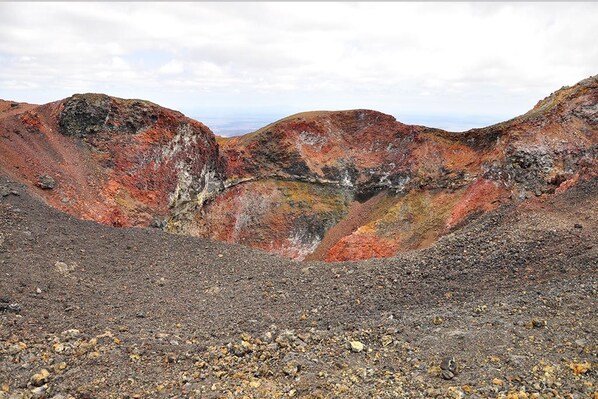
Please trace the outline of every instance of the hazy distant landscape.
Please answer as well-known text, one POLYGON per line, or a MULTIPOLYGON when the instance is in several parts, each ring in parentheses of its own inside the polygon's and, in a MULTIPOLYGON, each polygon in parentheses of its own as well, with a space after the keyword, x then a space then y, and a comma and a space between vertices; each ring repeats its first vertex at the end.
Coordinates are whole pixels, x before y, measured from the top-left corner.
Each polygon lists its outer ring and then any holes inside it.
POLYGON ((195 119, 203 122, 217 135, 227 137, 236 136, 252 132, 286 116, 282 114, 277 115, 260 115, 256 116, 250 115, 235 115, 217 116, 211 115, 201 116, 191 116, 195 119))
MULTIPOLYGON (((227 137, 237 136, 255 131, 263 127, 289 115, 281 113, 279 114, 257 115, 232 115, 214 116, 213 114, 199 115, 189 115, 195 119, 201 121, 210 127, 213 132, 217 135, 227 137)), ((504 118, 476 116, 439 115, 435 116, 425 115, 406 115, 402 117, 394 115, 399 120, 408 124, 422 125, 450 131, 457 132, 468 130, 472 128, 479 128, 491 125, 515 116, 511 115, 504 118)))

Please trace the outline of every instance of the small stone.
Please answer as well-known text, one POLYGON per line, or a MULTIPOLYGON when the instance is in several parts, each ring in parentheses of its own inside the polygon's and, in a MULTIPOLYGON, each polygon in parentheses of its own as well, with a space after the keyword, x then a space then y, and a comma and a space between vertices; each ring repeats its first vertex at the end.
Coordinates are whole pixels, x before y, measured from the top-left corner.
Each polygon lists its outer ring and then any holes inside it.
POLYGON ((454 378, 454 373, 448 370, 441 370, 441 374, 440 374, 442 378, 446 380, 450 380, 454 378))
POLYGON ((262 335, 262 341, 268 343, 272 342, 273 338, 273 334, 269 331, 268 331, 262 335))
POLYGON ((64 331, 61 333, 62 337, 66 340, 72 340, 77 338, 81 336, 81 331, 77 329, 71 329, 64 331))
POLYGON ((20 352, 25 349, 27 349, 27 345, 23 342, 19 342, 15 344, 10 346, 8 350, 8 353, 11 354, 15 354, 20 352))
POLYGON ((240 357, 242 357, 246 355, 251 352, 250 344, 246 343, 249 345, 242 345, 248 341, 243 341, 242 340, 241 345, 235 344, 229 344, 228 347, 229 351, 235 356, 240 357))
POLYGON ((362 352, 364 348, 364 344, 359 341, 351 341, 350 343, 350 347, 352 352, 357 353, 362 352))
POLYGON ((492 381, 493 386, 494 385, 501 386, 504 384, 504 381, 498 378, 494 378, 492 381))
POLYGON ((216 286, 206 289, 205 292, 207 294, 214 295, 220 293, 222 290, 222 288, 216 286))
POLYGON ((54 179, 51 176, 47 175, 43 175, 39 177, 37 185, 41 188, 50 190, 54 188, 55 188, 56 183, 54 179))
POLYGON ((54 370, 57 371, 61 371, 66 369, 67 367, 67 363, 65 362, 60 362, 54 366, 54 370))
POLYGON ((67 275, 71 272, 75 270, 77 266, 76 263, 71 263, 71 266, 66 263, 61 261, 57 261, 54 265, 56 271, 62 274, 67 275))
POLYGON ((34 397, 43 397, 45 394, 47 387, 46 385, 42 385, 31 390, 31 394, 32 393, 34 397))
POLYGON ((454 374, 456 371, 457 367, 457 363, 454 357, 450 356, 452 357, 446 357, 441 361, 440 366, 441 370, 444 370, 452 372, 454 374))
POLYGON ((283 373, 289 376, 293 377, 297 375, 298 374, 300 370, 300 366, 297 362, 293 361, 291 361, 286 364, 283 368, 283 373))
POLYGON ((0 196, 2 197, 6 197, 10 195, 19 196, 20 196, 20 194, 17 190, 11 189, 8 187, 4 186, 0 186, 0 196))
POLYGON ((42 369, 39 373, 35 374, 31 377, 31 384, 36 387, 40 387, 43 385, 48 382, 49 374, 48 370, 44 369, 42 369))
POLYGON ((582 363, 570 363, 568 367, 572 370, 573 374, 578 375, 584 374, 591 370, 592 366, 589 362, 586 362, 582 363))
POLYGON ((481 306, 477 306, 474 310, 474 314, 479 315, 486 312, 488 308, 487 305, 479 305, 481 306))
POLYGON ((241 334, 241 338, 242 340, 247 342, 251 342, 252 338, 251 335, 245 332, 244 332, 242 333, 241 334))
POLYGON ((174 353, 168 353, 165 357, 165 359, 164 359, 166 363, 176 363, 177 361, 177 355, 174 353))
POLYGON ((252 388, 259 388, 261 386, 261 382, 258 380, 254 380, 249 382, 249 386, 252 388))
POLYGON ((264 377, 268 376, 272 376, 273 374, 272 370, 265 364, 263 364, 258 368, 257 373, 257 375, 260 376, 264 377))
POLYGON ((292 330, 285 330, 279 334, 275 340, 275 342, 279 344, 282 348, 291 347, 293 344, 297 339, 296 335, 295 334, 292 330))
POLYGON ((55 352, 60 353, 64 352, 66 349, 64 343, 56 342, 58 343, 54 343, 52 347, 55 352))
POLYGON ((384 335, 381 339, 382 346, 386 347, 386 346, 390 345, 393 341, 393 340, 392 336, 388 335, 384 335))
POLYGON ((21 309, 22 309, 20 304, 16 303, 12 303, 0 301, 0 313, 9 312, 16 313, 20 313, 21 309))
POLYGON ((582 229, 583 227, 581 224, 577 223, 575 223, 574 226, 574 228, 578 229, 582 229))
POLYGON ((536 319, 532 319, 531 323, 533 328, 541 328, 547 325, 546 321, 541 320, 537 319, 536 319))

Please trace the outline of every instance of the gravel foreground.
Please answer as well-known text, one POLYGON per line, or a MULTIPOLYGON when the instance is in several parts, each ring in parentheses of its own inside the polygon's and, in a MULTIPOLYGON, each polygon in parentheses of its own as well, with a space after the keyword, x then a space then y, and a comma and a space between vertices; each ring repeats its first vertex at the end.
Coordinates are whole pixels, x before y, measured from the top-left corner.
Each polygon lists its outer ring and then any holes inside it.
POLYGON ((586 182, 562 194, 536 198, 527 203, 481 216, 460 230, 450 233, 428 249, 406 253, 391 259, 341 263, 295 262, 239 246, 164 233, 156 229, 115 229, 75 219, 51 209, 29 195, 23 187, 5 178, 0 178, 0 398, 404 398, 598 398, 598 319, 596 315, 598 291, 598 179, 586 182))

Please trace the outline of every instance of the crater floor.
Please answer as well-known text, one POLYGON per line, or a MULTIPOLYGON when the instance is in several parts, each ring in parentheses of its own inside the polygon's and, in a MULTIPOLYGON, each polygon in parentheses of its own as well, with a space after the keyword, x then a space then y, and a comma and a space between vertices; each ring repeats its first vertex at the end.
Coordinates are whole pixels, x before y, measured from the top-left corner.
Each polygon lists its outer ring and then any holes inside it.
POLYGON ((597 357, 598 239, 597 178, 582 182, 564 193, 534 198, 524 206, 506 206, 487 213, 464 228, 443 237, 427 249, 406 252, 387 259, 337 263, 297 262, 245 247, 166 233, 154 228, 114 228, 74 218, 49 207, 30 195, 24 186, 2 176, 0 186, 0 398, 123 398, 169 397, 226 398, 399 398, 597 398, 597 357))

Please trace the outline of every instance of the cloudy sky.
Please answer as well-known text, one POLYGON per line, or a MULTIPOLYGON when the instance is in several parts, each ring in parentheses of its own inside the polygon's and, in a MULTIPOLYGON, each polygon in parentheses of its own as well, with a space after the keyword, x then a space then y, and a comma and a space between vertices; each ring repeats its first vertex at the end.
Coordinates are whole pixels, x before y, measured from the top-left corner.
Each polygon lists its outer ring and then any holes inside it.
POLYGON ((101 92, 120 97, 147 99, 197 118, 222 134, 253 129, 285 115, 307 110, 369 108, 392 114, 401 121, 457 130, 490 124, 524 113, 542 98, 564 85, 569 85, 598 72, 598 3, 269 3, 263 2, 223 3, 0 3, 0 98, 41 104, 83 92, 101 92))

